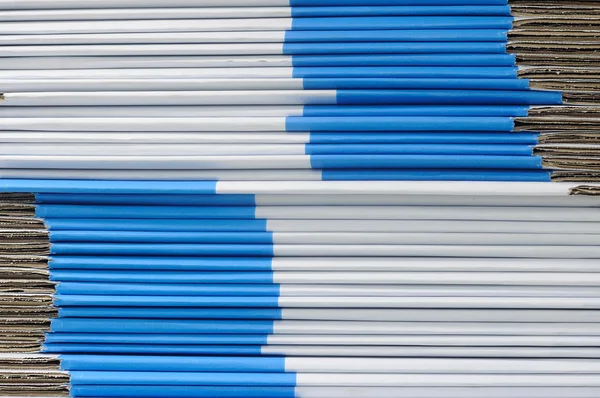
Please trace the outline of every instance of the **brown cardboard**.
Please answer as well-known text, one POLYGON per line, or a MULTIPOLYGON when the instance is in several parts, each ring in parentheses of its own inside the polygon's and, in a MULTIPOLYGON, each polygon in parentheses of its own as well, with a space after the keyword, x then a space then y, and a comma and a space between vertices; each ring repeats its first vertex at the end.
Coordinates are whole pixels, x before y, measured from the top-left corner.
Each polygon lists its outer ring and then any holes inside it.
POLYGON ((48 255, 50 251, 50 245, 46 240, 46 242, 39 240, 38 241, 26 242, 21 241, 13 242, 0 242, 0 255, 23 254, 36 255, 40 256, 44 255, 48 255))
POLYGON ((0 318, 0 330, 6 330, 11 328, 14 326, 21 326, 25 325, 29 328, 34 328, 43 327, 45 330, 49 325, 49 319, 45 318, 36 317, 18 318, 0 318))
POLYGON ((11 346, 5 346, 0 344, 0 353, 36 353, 40 352, 41 348, 41 341, 37 343, 25 343, 27 342, 20 343, 16 343, 11 346))
POLYGON ((25 317, 29 316, 34 317, 47 317, 51 318, 57 315, 57 311, 56 308, 47 306, 36 306, 27 307, 3 306, 0 310, 0 317, 25 317))
POLYGON ((16 255, 4 255, 0 254, 0 270, 7 268, 30 268, 44 270, 48 268, 48 257, 46 256, 26 255, 28 254, 16 255))
POLYGON ((527 39, 531 40, 536 39, 544 40, 546 38, 553 40, 560 38, 560 40, 576 40, 594 38, 600 38, 600 31, 591 29, 583 29, 579 30, 571 29, 556 29, 548 31, 539 31, 527 29, 520 29, 516 28, 507 33, 511 42, 527 39))
POLYGON ((552 169, 572 169, 577 170, 596 171, 600 171, 600 157, 590 158, 592 157, 576 157, 548 156, 543 158, 542 163, 544 167, 552 169))
POLYGON ((0 217, 0 230, 13 229, 23 229, 27 230, 38 229, 42 230, 46 228, 42 220, 24 217, 8 217, 0 217))
POLYGON ((579 13, 564 16, 562 15, 557 15, 547 14, 540 16, 522 17, 516 16, 512 26, 517 29, 542 31, 549 30, 595 30, 600 28, 600 15, 587 15, 579 13))
POLYGON ((21 267, 9 268, 10 267, 2 268, 0 266, 0 278, 5 279, 23 279, 39 281, 47 281, 49 276, 49 272, 47 270, 41 269, 21 267))
POLYGON ((52 294, 33 294, 29 295, 15 294, 0 294, 0 306, 8 305, 11 306, 35 306, 46 305, 51 306, 53 301, 52 294))
POLYGON ((16 370, 0 369, 0 386, 7 386, 13 383, 23 381, 29 384, 35 384, 39 383, 46 384, 54 384, 57 382, 69 382, 68 373, 58 370, 46 370, 42 369, 28 370, 18 369, 16 370))
POLYGON ((0 203, 6 203, 29 204, 35 204, 35 195, 30 193, 0 193, 0 203))
POLYGON ((585 40, 578 38, 570 38, 570 40, 544 39, 538 38, 523 40, 525 39, 510 41, 507 46, 507 51, 519 54, 534 53, 532 54, 541 53, 545 54, 552 53, 567 53, 571 52, 580 55, 584 53, 599 51, 600 47, 600 38, 593 38, 585 40))
POLYGON ((546 65, 561 66, 573 66, 600 67, 600 54, 597 54, 590 51, 586 53, 584 52, 570 53, 562 52, 536 53, 526 53, 520 52, 516 54, 517 62, 519 65, 548 66, 546 65))
POLYGON ((600 196, 600 186, 594 185, 581 185, 570 189, 570 195, 577 196, 577 195, 586 196, 600 196))
POLYGON ((12 203, 0 203, 0 216, 4 216, 13 217, 17 216, 24 217, 28 217, 35 218, 35 206, 30 204, 12 203))
POLYGON ((42 242, 48 242, 48 231, 44 230, 11 229, 9 230, 0 229, 0 242, 17 242, 21 241, 42 242))
POLYGON ((555 182, 567 182, 590 183, 596 183, 600 182, 600 173, 589 172, 581 171, 558 171, 552 173, 551 180, 555 182))
POLYGON ((600 133, 594 132, 589 132, 581 131, 572 133, 566 132, 546 133, 539 135, 538 142, 542 144, 600 144, 600 133))
POLYGON ((516 17, 546 17, 550 16, 557 17, 573 17, 584 18, 587 16, 600 16, 600 8, 592 2, 564 1, 526 1, 510 0, 511 10, 511 14, 516 17))
POLYGON ((547 115, 549 116, 535 116, 515 119, 515 131, 562 131, 566 130, 581 131, 592 131, 600 129, 600 118, 587 118, 564 116, 559 115, 555 116, 547 115))
POLYGON ((39 385, 25 385, 16 389, 14 387, 9 389, 5 388, 0 388, 0 392, 6 397, 25 397, 29 398, 34 396, 42 398, 49 397, 69 397, 69 391, 67 385, 61 385, 57 386, 55 385, 45 386, 37 384, 39 385))
MULTIPOLYGON (((27 194, 1 194, 0 199, 0 274, 0 353, 39 353, 46 334, 50 329, 51 319, 57 315, 57 310, 53 305, 54 283, 50 281, 48 268, 49 236, 42 220, 33 218, 32 196, 27 194)), ((9 357, 0 354, 0 395, 25 396, 38 395, 57 396, 66 395, 68 378, 63 375, 48 374, 47 370, 57 370, 56 360, 23 356, 9 357)))
POLYGON ((596 146, 572 145, 545 145, 543 146, 536 146, 534 149, 534 154, 541 156, 578 156, 589 157, 600 156, 600 147, 596 146))
POLYGON ((587 65, 583 65, 583 67, 553 65, 525 66, 519 63, 519 69, 518 73, 519 77, 532 79, 537 82, 540 79, 554 79, 558 78, 571 79, 584 79, 582 78, 597 79, 600 75, 600 67, 591 67, 587 65))
MULTIPOLYGON (((55 289, 54 283, 47 280, 8 280, 0 279, 0 293, 22 293, 45 294, 50 294, 54 293, 55 289)), ((2 320, 0 317, 0 324, 2 320)))
POLYGON ((530 108, 528 113, 530 117, 539 116, 537 117, 546 116, 563 116, 600 118, 600 106, 568 106, 534 106, 530 108))
POLYGON ((16 370, 25 368, 29 368, 46 371, 50 370, 55 371, 60 371, 60 361, 57 355, 32 354, 0 354, 0 369, 16 370))

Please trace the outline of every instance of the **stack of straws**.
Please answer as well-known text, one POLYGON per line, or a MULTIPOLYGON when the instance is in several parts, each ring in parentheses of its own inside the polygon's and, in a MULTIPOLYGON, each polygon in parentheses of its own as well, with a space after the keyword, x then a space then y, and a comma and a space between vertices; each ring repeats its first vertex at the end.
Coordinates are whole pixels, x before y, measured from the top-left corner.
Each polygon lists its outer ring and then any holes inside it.
POLYGON ((0 111, 0 381, 2 396, 150 398, 482 398, 597 398, 600 394, 600 272, 600 235, 598 130, 600 15, 592 1, 514 0, 512 10, 503 0, 291 0, 211 0, 0 0, 0 89, 5 92, 0 111))

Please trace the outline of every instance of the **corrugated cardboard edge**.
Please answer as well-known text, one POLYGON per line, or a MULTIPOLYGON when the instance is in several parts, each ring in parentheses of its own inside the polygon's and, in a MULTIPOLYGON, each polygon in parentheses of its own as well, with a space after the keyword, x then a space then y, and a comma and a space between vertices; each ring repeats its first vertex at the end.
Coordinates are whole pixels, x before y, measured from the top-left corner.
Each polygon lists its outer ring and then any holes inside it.
POLYGON ((0 192, 0 202, 3 203, 29 204, 35 204, 35 195, 30 193, 20 193, 0 192))
POLYGON ((552 144, 538 145, 534 147, 534 154, 540 156, 572 156, 591 157, 600 155, 600 146, 596 145, 578 145, 570 143, 565 144, 558 144, 550 145, 552 144))
POLYGON ((544 167, 549 169, 566 170, 593 171, 600 171, 600 157, 589 158, 581 156, 577 157, 546 156, 542 158, 542 163, 544 167))
POLYGON ((36 395, 43 397, 64 397, 69 395, 69 373, 60 370, 60 361, 58 356, 40 354, 46 333, 50 331, 51 321, 57 314, 57 309, 52 305, 56 285, 49 280, 48 255, 50 245, 48 232, 42 220, 35 219, 35 195, 26 193, 0 193, 0 385, 0 395, 20 397, 36 395))
POLYGON ((571 188, 569 194, 573 196, 600 196, 600 186, 596 185, 579 185, 579 186, 571 188))
POLYGON ((539 135, 538 140, 539 144, 600 144, 600 136, 597 132, 589 131, 567 132, 562 132, 546 132, 539 135))

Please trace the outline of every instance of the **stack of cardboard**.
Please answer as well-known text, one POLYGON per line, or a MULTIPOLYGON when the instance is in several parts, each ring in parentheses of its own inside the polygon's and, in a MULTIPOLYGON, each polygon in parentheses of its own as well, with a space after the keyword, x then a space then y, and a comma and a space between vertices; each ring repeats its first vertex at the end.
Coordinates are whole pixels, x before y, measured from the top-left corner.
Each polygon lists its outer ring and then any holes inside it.
POLYGON ((544 1, 512 0, 512 14, 516 16, 515 27, 510 33, 509 50, 517 55, 520 77, 531 79, 531 86, 540 89, 561 90, 565 106, 531 109, 528 117, 518 121, 520 128, 541 131, 539 153, 546 153, 546 164, 553 168, 565 169, 555 173, 554 178, 559 181, 571 181, 585 179, 589 181, 597 181, 599 177, 597 135, 600 118, 600 59, 597 54, 600 47, 600 17, 597 1, 544 1), (573 171, 573 167, 586 170, 573 171))

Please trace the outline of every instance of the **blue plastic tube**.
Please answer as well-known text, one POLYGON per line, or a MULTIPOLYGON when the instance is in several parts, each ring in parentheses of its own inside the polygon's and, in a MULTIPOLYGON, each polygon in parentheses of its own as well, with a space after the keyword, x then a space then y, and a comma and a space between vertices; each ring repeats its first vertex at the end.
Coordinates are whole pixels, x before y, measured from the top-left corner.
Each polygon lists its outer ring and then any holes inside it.
POLYGON ((50 343, 48 344, 43 344, 41 352, 46 353, 79 353, 88 355, 93 353, 102 354, 130 354, 149 355, 153 354, 168 355, 217 355, 240 356, 257 356, 262 355, 262 346, 258 345, 156 345, 134 344, 60 344, 50 343))
POLYGON ((533 156, 533 151, 534 147, 530 145, 510 145, 496 144, 492 145, 480 144, 346 144, 342 145, 336 144, 307 144, 305 148, 306 154, 311 155, 352 154, 362 155, 367 154, 377 155, 384 154, 415 154, 438 155, 484 155, 519 156, 533 156))
POLYGON ((446 170, 443 169, 439 170, 322 170, 322 180, 327 181, 354 181, 358 180, 369 181, 485 181, 508 182, 551 182, 552 171, 542 170, 464 170, 459 169, 453 170, 446 170))
POLYGON ((291 11, 292 17, 296 18, 319 17, 353 16, 357 17, 372 16, 457 16, 511 16, 510 6, 506 5, 456 5, 434 6, 430 5, 422 6, 400 6, 337 6, 333 7, 329 6, 311 7, 293 7, 291 11))
POLYGON ((327 43, 284 43, 282 55, 316 55, 320 54, 324 55, 339 54, 426 54, 437 53, 441 54, 448 53, 470 53, 475 54, 479 53, 502 54, 506 54, 506 45, 502 42, 480 42, 349 42, 327 43))
MULTIPOLYGON (((455 78, 478 79, 517 79, 518 68, 514 66, 514 59, 510 56, 492 56, 492 61, 503 61, 501 66, 480 66, 476 65, 485 61, 479 56, 461 56, 442 54, 435 60, 421 56, 405 56, 405 62, 410 61, 419 64, 424 64, 438 62, 442 65, 418 66, 341 66, 336 65, 316 67, 294 67, 292 72, 294 78, 350 78, 373 77, 408 78, 429 78, 446 79, 455 78), (461 66, 453 66, 460 61, 461 66)), ((384 61, 390 59, 387 57, 374 59, 370 57, 367 63, 372 63, 376 60, 384 61)), ((399 59, 393 58, 388 61, 398 63, 399 59)), ((356 56, 351 58, 355 60, 356 56)))
POLYGON ((102 243, 61 243, 52 245, 50 251, 50 255, 106 255, 139 256, 149 255, 164 256, 243 256, 272 257, 274 254, 274 248, 272 244, 159 244, 155 243, 149 244, 138 243, 124 244, 102 243))
POLYGON ((201 219, 255 219, 255 206, 184 206, 105 206, 83 205, 79 206, 65 205, 50 205, 42 204, 37 206, 36 211, 36 216, 42 218, 96 218, 100 219, 107 218, 138 219, 184 219, 188 218, 201 219))
MULTIPOLYGON (((500 29, 446 29, 440 30, 429 29, 425 30, 370 30, 366 31, 350 30, 297 31, 287 31, 285 34, 285 43, 328 42, 447 42, 473 42, 477 41, 490 42, 506 42, 508 39, 508 31, 500 29)), ((382 8, 372 7, 365 7, 368 9, 375 9, 377 13, 382 8)), ((479 5, 475 8, 481 8, 479 5)))
POLYGON ((85 295, 89 294, 98 295, 146 296, 244 296, 277 297, 280 293, 279 285, 273 284, 200 284, 196 285, 186 284, 148 284, 134 283, 130 284, 116 283, 98 283, 60 282, 56 288, 56 294, 65 295, 85 295))
MULTIPOLYGON (((199 272, 210 271, 248 271, 249 275, 260 276, 256 271, 263 271, 264 281, 259 283, 272 283, 272 274, 268 271, 272 270, 272 260, 268 258, 249 257, 245 258, 225 257, 179 257, 175 258, 163 257, 150 257, 146 255, 137 257, 85 256, 61 256, 50 258, 49 265, 53 275, 62 280, 69 274, 58 274, 54 271, 75 270, 97 270, 102 272, 93 274, 93 279, 100 282, 99 276, 108 276, 107 270, 138 270, 142 270, 146 272, 134 272, 136 276, 147 275, 151 270, 160 271, 195 271, 199 272)), ((210 272, 216 278, 219 273, 210 272)), ((76 279, 69 279, 76 282, 76 279)))
POLYGON ((428 155, 311 155, 310 159, 312 167, 316 169, 358 169, 362 168, 375 169, 480 169, 542 169, 542 157, 512 156, 454 155, 428 155))
MULTIPOLYGON (((517 105, 445 105, 441 106, 437 105, 391 105, 369 106, 351 106, 305 105, 303 111, 303 116, 310 117, 333 116, 452 116, 471 116, 475 117, 484 116, 496 116, 523 117, 528 116, 529 106, 517 105)), ((437 80, 443 85, 451 84, 451 80, 439 79, 392 79, 398 84, 419 84, 420 81, 430 82, 425 85, 435 85, 437 80), (407 83, 411 81, 414 83, 407 83)), ((490 79, 484 84, 496 85, 490 81, 494 79, 490 79)), ((373 133, 368 132, 364 132, 365 135, 373 135, 373 133)), ((479 83, 472 81, 466 85, 479 83)), ((507 80, 501 79, 496 80, 504 82, 507 80)), ((497 88, 504 84, 500 83, 497 88)), ((465 81, 470 79, 460 79, 465 81)))
MULTIPOLYGON (((183 232, 187 231, 202 232, 266 232, 266 220, 251 220, 247 219, 231 220, 203 220, 199 222, 195 220, 178 220, 176 224, 169 219, 100 219, 56 218, 48 218, 43 221, 51 231, 73 231, 82 230, 93 231, 97 230, 114 231, 162 231, 183 232)), ((141 199, 124 197, 114 198, 114 202, 106 201, 95 202, 91 200, 81 199, 85 201, 75 204, 103 204, 126 205, 148 205, 151 198, 145 196, 141 199)), ((183 198, 183 203, 177 203, 177 199, 181 195, 170 195, 174 198, 169 201, 161 202, 166 205, 173 206, 195 206, 183 198)), ((213 205, 219 206, 219 202, 213 205)))
MULTIPOLYGON (((462 90, 495 90, 507 90, 518 91, 529 90, 530 81, 526 79, 453 79, 417 78, 406 79, 394 78, 304 78, 303 83, 304 89, 309 90, 331 89, 348 90, 390 90, 394 89, 403 90, 411 90, 415 89, 426 90, 462 90)), ((528 99, 525 95, 524 100, 528 99)), ((523 104, 519 101, 518 105, 523 104)))
POLYGON ((72 372, 77 371, 94 371, 157 372, 208 372, 215 373, 219 372, 230 373, 236 372, 243 373, 255 372, 260 373, 285 373, 285 359, 274 357, 214 357, 150 356, 112 355, 61 355, 61 370, 72 372))
MULTIPOLYGON (((55 300, 55 306, 107 306, 130 307, 178 307, 182 308, 193 307, 251 308, 255 307, 274 308, 279 308, 278 299, 274 297, 197 297, 181 296, 177 297, 173 296, 148 297, 144 296, 125 296, 121 297, 115 296, 70 295, 56 295, 55 300)), ((115 325, 114 333, 123 331, 122 325, 115 325)), ((217 325, 212 333, 221 333, 225 331, 217 325)), ((157 329, 148 329, 147 333, 157 333, 157 329)), ((234 332, 232 328, 230 333, 242 333, 240 329, 234 332)), ((204 333, 211 333, 208 328, 204 328, 204 333)), ((136 329, 131 333, 140 333, 140 330, 136 329)), ((173 332, 173 330, 169 330, 167 333, 173 332)), ((57 321, 64 321, 59 318, 57 321)), ((191 330, 187 333, 193 333, 191 330)))
POLYGON ((364 6, 368 5, 389 6, 423 6, 428 5, 443 6, 466 5, 507 5, 507 0, 288 0, 291 7, 312 6, 364 6))
POLYGON ((175 244, 198 243, 228 244, 228 243, 251 244, 273 244, 273 232, 191 232, 145 231, 125 231, 95 230, 63 231, 62 230, 50 232, 50 241, 60 246, 64 242, 68 243, 87 242, 94 243, 98 242, 105 243, 170 243, 175 244))
POLYGON ((292 57, 292 66, 297 67, 332 67, 345 66, 362 67, 369 66, 373 67, 412 66, 425 66, 476 67, 515 67, 516 57, 512 54, 396 54, 384 54, 380 55, 372 54, 360 54, 358 55, 297 55, 292 57))
POLYGON ((161 345, 268 345, 267 334, 168 334, 154 333, 141 335, 129 333, 125 330, 118 333, 79 333, 51 332, 46 335, 46 343, 61 343, 112 344, 138 344, 161 345))
MULTIPOLYGON (((51 326, 51 332, 58 333, 93 333, 164 334, 242 334, 273 334, 273 322, 265 320, 168 320, 163 319, 159 320, 147 319, 149 320, 133 319, 129 320, 121 319, 95 318, 86 319, 76 318, 52 319, 51 326)), ((205 298, 193 297, 176 297, 181 301, 202 301, 206 299, 216 303, 225 298, 221 297, 209 297, 205 298)), ((251 301, 260 301, 275 303, 278 299, 271 297, 251 297, 251 301)), ((156 299, 149 297, 124 297, 133 300, 147 299, 151 301, 156 299)), ((113 301, 120 298, 111 296, 104 296, 107 301, 113 301)), ((80 297, 92 298, 103 296, 64 296, 73 298, 80 297)), ((240 301, 245 299, 241 297, 235 299, 240 301)), ((166 297, 159 297, 160 300, 166 297)))
POLYGON ((513 133, 488 133, 484 132, 466 133, 442 133, 422 132, 410 133, 412 132, 398 133, 342 133, 313 132, 310 136, 310 142, 314 144, 509 144, 532 145, 538 144, 539 133, 529 133, 525 132, 513 133))
POLYGON ((242 373, 180 372, 136 372, 84 371, 70 371, 70 385, 107 385, 111 386, 118 385, 160 386, 156 388, 161 390, 163 386, 275 386, 287 386, 292 387, 296 385, 296 373, 242 373))
MULTIPOLYGON (((50 276, 50 280, 58 282, 79 282, 112 283, 147 283, 170 284, 273 284, 273 273, 269 272, 188 272, 166 271, 160 272, 150 271, 142 272, 136 271, 100 270, 96 271, 84 270, 53 270, 50 276)), ((170 260, 175 262, 178 260, 170 260)))
POLYGON ((212 386, 185 386, 181 387, 175 386, 139 386, 115 385, 111 386, 105 385, 73 385, 70 389, 71 395, 75 397, 132 398, 138 398, 142 397, 151 398, 213 398, 217 397, 222 398, 296 398, 295 387, 263 387, 245 386, 241 387, 233 386, 218 387, 212 386))
POLYGON ((181 206, 186 205, 197 206, 201 206, 205 205, 210 206, 218 205, 223 206, 251 206, 255 205, 255 195, 238 195, 234 194, 228 195, 181 195, 159 194, 132 194, 128 195, 110 194, 94 194, 44 193, 37 193, 35 196, 37 204, 118 204, 163 205, 172 205, 181 206))
POLYGON ((231 309, 207 308, 192 309, 136 308, 104 307, 68 307, 59 309, 59 316, 63 318, 129 318, 146 319, 150 318, 171 319, 245 319, 268 320, 277 320, 282 319, 282 310, 273 308, 231 309))
POLYGON ((291 116, 286 118, 286 131, 291 132, 322 131, 360 132, 365 131, 380 132, 384 131, 397 132, 405 131, 410 132, 424 131, 429 132, 443 131, 454 132, 484 131, 495 132, 511 132, 514 128, 514 119, 509 117, 444 117, 392 116, 370 117, 299 117, 291 116))
POLYGON ((366 17, 340 17, 318 18, 296 18, 292 20, 292 30, 304 31, 309 30, 377 30, 395 29, 412 30, 437 29, 511 29, 514 18, 511 16, 382 16, 380 17, 368 16, 366 17))
POLYGON ((511 91, 503 90, 499 91, 493 90, 337 90, 337 105, 385 104, 459 105, 562 105, 562 93, 551 91, 511 91))

